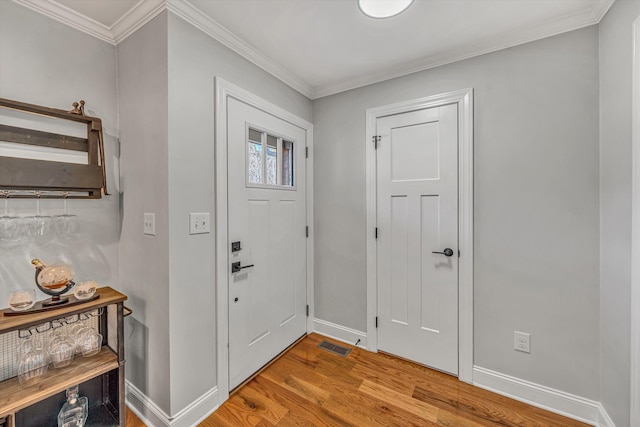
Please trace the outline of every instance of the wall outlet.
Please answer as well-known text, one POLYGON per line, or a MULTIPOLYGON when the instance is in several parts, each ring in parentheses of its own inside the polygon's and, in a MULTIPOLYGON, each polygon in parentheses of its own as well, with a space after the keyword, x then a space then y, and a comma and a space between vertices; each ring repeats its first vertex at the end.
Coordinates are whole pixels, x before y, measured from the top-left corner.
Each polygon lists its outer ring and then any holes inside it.
POLYGON ((522 332, 514 331, 514 349, 521 352, 530 353, 530 334, 522 332))
POLYGON ((199 234, 210 233, 210 213, 190 213, 190 234, 199 234))
POLYGON ((153 213, 144 213, 144 234, 149 235, 154 235, 156 234, 155 227, 155 214, 153 213))

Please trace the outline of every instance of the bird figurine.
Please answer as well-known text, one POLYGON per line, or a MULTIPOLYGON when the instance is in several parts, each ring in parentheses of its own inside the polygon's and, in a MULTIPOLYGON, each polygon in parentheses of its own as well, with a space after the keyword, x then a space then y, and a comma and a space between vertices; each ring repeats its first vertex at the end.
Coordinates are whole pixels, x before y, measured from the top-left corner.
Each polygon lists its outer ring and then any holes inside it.
POLYGON ((73 108, 72 110, 69 110, 69 113, 80 115, 81 113, 81 111, 79 107, 79 103, 77 102, 75 102, 72 104, 73 108))
POLYGON ((69 110, 69 113, 85 116, 84 105, 85 107, 85 101, 83 100, 78 101, 80 102, 75 102, 72 104, 73 108, 72 110, 69 110))

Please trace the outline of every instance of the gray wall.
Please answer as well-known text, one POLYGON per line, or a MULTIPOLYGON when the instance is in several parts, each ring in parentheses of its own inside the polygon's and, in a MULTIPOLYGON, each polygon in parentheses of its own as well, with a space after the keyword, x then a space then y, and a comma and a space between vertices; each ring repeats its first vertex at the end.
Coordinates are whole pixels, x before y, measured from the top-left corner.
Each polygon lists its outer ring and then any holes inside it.
POLYGON ((122 158, 121 167, 123 198, 123 227, 120 241, 122 292, 128 295, 133 314, 128 318, 126 334, 127 379, 147 396, 167 414, 171 413, 170 401, 169 270, 169 253, 168 136, 168 89, 167 14, 163 13, 118 45, 118 84, 122 158), (143 216, 145 212, 156 213, 156 236, 143 235, 143 216))
MULTIPOLYGON (((189 212, 210 212, 212 221, 215 213, 214 194, 214 78, 219 76, 307 120, 311 120, 311 101, 169 12, 151 28, 145 28, 119 46, 119 62, 129 64, 131 68, 121 66, 120 71, 128 73, 129 88, 121 87, 121 121, 136 117, 135 130, 122 123, 123 152, 127 159, 127 171, 132 175, 123 183, 130 194, 125 193, 125 228, 132 231, 133 238, 122 236, 130 245, 129 252, 122 252, 123 258, 131 256, 131 261, 123 262, 131 268, 126 280, 132 283, 132 293, 149 307, 154 306, 154 311, 168 309, 168 318, 153 320, 166 327, 148 355, 157 351, 162 360, 162 372, 154 366, 147 366, 148 373, 170 373, 170 387, 150 387, 143 390, 170 415, 174 415, 217 385, 216 373, 215 298, 215 234, 188 235, 189 212), (151 240, 141 236, 142 212, 157 212, 159 236, 151 240), (140 264, 155 263, 160 269, 157 283, 140 264), (125 151, 125 138, 144 151, 125 151), (142 286, 153 292, 143 293, 138 289, 142 286), (140 105, 139 97, 147 100, 148 104, 140 105)), ((119 75, 121 81, 128 77, 119 75)))
POLYGON ((630 426, 630 351, 631 237, 631 179, 632 76, 633 42, 632 23, 640 14, 640 0, 617 0, 600 24, 600 125, 601 257, 600 291, 601 341, 601 401, 617 426, 630 426))
MULTIPOLYGON (((88 113, 102 118, 105 141, 108 186, 114 195, 97 200, 69 200, 68 213, 77 215, 79 231, 72 235, 47 239, 30 239, 25 236, 18 242, 0 241, 0 304, 4 306, 11 291, 20 288, 35 288, 30 261, 34 256, 46 261, 71 261, 76 272, 76 281, 93 279, 104 285, 119 288, 118 242, 120 233, 119 199, 117 194, 118 146, 116 75, 116 56, 115 47, 39 14, 10 1, 0 1, 0 97, 61 109, 70 109, 73 102, 83 99, 87 102, 86 109, 88 113)), ((34 199, 15 200, 9 200, 8 208, 10 215, 27 216, 36 214, 36 203, 34 199)), ((63 200, 41 200, 41 215, 55 215, 63 213, 63 200)), ((4 199, 0 203, 0 215, 4 215, 4 199)), ((39 293, 38 299, 48 298, 45 294, 39 293)), ((46 122, 37 117, 36 122, 46 122)))
POLYGON ((215 220, 214 105, 214 81, 217 76, 241 87, 307 120, 311 120, 311 102, 300 94, 176 16, 170 13, 168 17, 169 27, 169 200, 170 237, 171 353, 171 411, 175 414, 216 385, 216 362, 215 233, 193 236, 189 234, 189 212, 211 212, 211 219, 215 220))
POLYGON ((316 314, 319 318, 362 331, 366 328, 365 211, 365 109, 469 87, 475 88, 475 183, 474 359, 476 365, 589 398, 599 400, 599 378, 589 374, 599 369, 599 301, 598 46, 598 30, 595 26, 320 99, 313 102, 313 117, 315 146, 316 314), (513 351, 513 330, 531 332, 531 355, 513 351))

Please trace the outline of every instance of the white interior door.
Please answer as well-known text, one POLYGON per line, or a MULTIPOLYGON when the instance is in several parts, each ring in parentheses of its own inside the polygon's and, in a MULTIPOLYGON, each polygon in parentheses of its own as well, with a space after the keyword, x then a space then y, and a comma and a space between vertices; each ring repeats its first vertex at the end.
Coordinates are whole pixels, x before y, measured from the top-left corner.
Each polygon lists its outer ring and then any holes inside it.
POLYGON ((306 246, 305 157, 306 133, 303 129, 231 97, 228 102, 228 224, 230 272, 228 285, 229 305, 229 386, 233 389, 306 333, 306 246))
POLYGON ((457 104, 402 113, 376 119, 377 134, 380 138, 377 151, 377 204, 378 226, 377 254, 378 296, 378 348, 382 350, 455 375, 458 371, 458 170, 457 149, 458 145, 457 104))

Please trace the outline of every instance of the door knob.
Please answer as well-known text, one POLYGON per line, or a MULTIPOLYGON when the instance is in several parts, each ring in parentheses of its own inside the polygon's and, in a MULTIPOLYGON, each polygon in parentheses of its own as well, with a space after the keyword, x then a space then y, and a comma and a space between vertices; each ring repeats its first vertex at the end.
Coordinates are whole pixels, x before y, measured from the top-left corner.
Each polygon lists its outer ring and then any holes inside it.
POLYGON ((254 266, 253 264, 244 266, 241 266, 241 262, 235 262, 231 264, 231 272, 234 273, 240 272, 242 269, 249 268, 254 266))
POLYGON ((445 248, 443 252, 440 252, 434 251, 431 253, 438 254, 442 254, 448 257, 451 257, 453 254, 454 253, 452 249, 448 248, 445 248))

